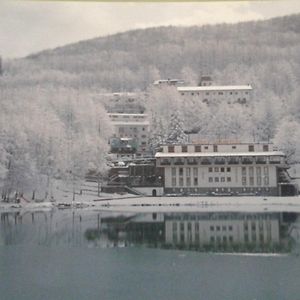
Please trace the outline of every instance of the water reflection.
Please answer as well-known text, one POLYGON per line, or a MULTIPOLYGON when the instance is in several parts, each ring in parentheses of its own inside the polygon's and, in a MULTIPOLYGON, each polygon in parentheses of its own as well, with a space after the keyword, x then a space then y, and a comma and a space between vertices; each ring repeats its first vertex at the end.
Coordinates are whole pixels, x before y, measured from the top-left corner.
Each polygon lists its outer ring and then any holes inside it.
POLYGON ((127 247, 140 246, 171 249, 180 249, 205 252, 272 253, 299 253, 298 249, 300 237, 299 214, 283 212, 279 213, 264 212, 258 213, 225 212, 195 213, 145 213, 141 214, 125 213, 115 213, 79 210, 55 210, 46 212, 18 213, 1 213, 0 245, 8 245, 30 243, 48 246, 62 245, 67 246, 114 247, 127 247))

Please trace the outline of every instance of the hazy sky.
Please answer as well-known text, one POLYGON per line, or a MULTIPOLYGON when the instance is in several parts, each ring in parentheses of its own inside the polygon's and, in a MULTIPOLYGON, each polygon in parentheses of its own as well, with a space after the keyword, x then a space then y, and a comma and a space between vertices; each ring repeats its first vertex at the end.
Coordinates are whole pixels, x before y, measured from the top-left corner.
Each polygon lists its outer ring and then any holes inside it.
POLYGON ((19 57, 48 48, 52 48, 85 39, 101 36, 131 29, 150 27, 162 25, 199 25, 226 22, 234 23, 240 21, 263 19, 300 12, 300 0, 227 2, 175 3, 112 3, 80 2, 40 2, 6 1, 0 0, 0 54, 4 57, 19 57))

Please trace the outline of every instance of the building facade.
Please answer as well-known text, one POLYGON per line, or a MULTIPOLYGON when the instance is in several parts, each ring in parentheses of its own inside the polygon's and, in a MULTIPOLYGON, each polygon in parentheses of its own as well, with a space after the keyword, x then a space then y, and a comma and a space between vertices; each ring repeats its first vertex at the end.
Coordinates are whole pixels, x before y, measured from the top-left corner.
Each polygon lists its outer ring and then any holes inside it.
POLYGON ((250 85, 230 86, 224 86, 206 85, 204 86, 200 86, 190 87, 186 86, 182 87, 177 87, 177 90, 182 97, 191 97, 208 104, 218 104, 224 102, 228 104, 233 104, 237 103, 242 104, 246 104, 250 101, 252 94, 252 88, 250 85))
POLYGON ((111 113, 107 113, 112 123, 114 132, 113 138, 119 138, 120 140, 125 139, 130 139, 132 144, 136 145, 136 155, 139 156, 146 154, 148 150, 149 128, 149 122, 147 118, 147 114, 111 113))
POLYGON ((237 144, 197 144, 175 145, 163 145, 160 150, 156 154, 156 166, 164 169, 164 186, 165 194, 208 195, 270 195, 277 196, 286 195, 285 192, 289 183, 281 181, 288 167, 286 163, 284 153, 278 151, 270 144, 237 144))

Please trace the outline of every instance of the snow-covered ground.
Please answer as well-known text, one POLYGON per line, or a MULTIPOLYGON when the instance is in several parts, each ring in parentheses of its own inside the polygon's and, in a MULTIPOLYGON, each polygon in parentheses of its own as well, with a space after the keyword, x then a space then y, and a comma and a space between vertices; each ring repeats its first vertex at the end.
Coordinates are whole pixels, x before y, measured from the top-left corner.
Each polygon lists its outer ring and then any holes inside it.
POLYGON ((123 198, 111 198, 94 198, 81 196, 75 202, 62 200, 63 201, 36 203, 28 203, 23 201, 19 204, 0 203, 0 211, 15 210, 39 210, 56 208, 77 209, 97 209, 105 211, 141 212, 169 212, 173 211, 188 212, 229 211, 236 212, 240 211, 263 212, 263 211, 274 212, 288 211, 291 212, 300 212, 300 197, 224 197, 136 197, 127 197, 123 194, 123 198))

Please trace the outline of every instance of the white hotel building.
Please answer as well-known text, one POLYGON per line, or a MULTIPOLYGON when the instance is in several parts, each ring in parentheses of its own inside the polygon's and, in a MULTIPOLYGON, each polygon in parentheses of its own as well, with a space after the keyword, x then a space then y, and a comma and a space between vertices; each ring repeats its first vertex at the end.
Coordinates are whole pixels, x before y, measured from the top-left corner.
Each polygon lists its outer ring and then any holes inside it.
POLYGON ((272 195, 276 196, 287 195, 293 195, 296 191, 296 187, 288 182, 287 166, 284 153, 276 150, 271 144, 248 144, 201 144, 173 145, 163 145, 160 150, 156 154, 156 166, 163 169, 164 179, 164 194, 224 195, 272 195))

